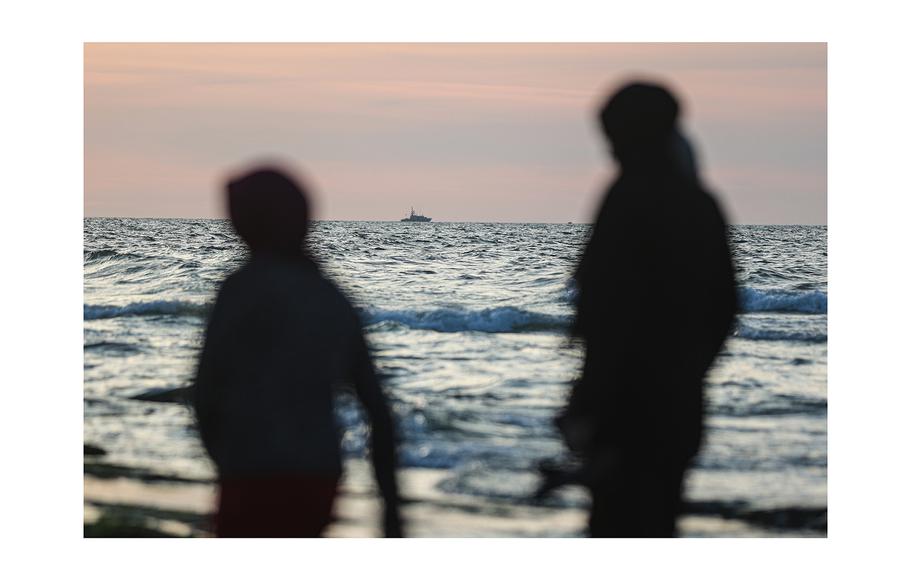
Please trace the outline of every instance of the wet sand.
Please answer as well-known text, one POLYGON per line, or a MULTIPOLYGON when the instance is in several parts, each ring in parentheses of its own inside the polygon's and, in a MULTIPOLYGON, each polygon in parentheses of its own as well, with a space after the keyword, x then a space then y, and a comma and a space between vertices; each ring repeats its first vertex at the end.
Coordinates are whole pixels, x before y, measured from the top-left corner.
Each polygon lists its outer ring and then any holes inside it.
MULTIPOLYGON (((408 537, 584 537, 585 515, 584 510, 541 505, 505 503, 480 498, 442 493, 435 487, 447 474, 442 470, 413 468, 400 471, 400 482, 405 503, 401 509, 408 537)), ((211 537, 209 519, 215 501, 215 487, 212 483, 177 481, 147 481, 123 476, 104 478, 86 474, 84 478, 85 536, 144 536, 211 537)), ((326 532, 326 537, 380 537, 379 505, 369 466, 365 461, 349 461, 335 510, 335 519, 326 532)), ((712 537, 825 536, 817 531, 784 532, 714 515, 687 515, 680 520, 681 536, 712 537)))

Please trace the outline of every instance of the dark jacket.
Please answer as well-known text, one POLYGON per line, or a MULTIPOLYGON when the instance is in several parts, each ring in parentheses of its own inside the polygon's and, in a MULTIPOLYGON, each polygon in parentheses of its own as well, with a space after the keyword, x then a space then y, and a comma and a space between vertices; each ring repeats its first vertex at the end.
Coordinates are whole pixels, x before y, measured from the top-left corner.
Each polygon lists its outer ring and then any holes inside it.
POLYGON ((392 460, 391 423, 354 308, 309 259, 259 255, 230 276, 222 285, 211 316, 197 373, 194 402, 198 426, 204 446, 215 463, 220 476, 302 473, 338 475, 341 471, 340 434, 333 411, 333 396, 337 387, 352 386, 369 411, 375 439, 392 460))
POLYGON ((652 165, 623 173, 609 190, 598 215, 593 231, 576 273, 579 291, 575 332, 586 343, 585 369, 573 389, 567 414, 588 418, 594 425, 593 446, 620 449, 624 454, 674 456, 684 460, 696 455, 701 440, 703 415, 703 378, 727 336, 736 310, 735 282, 723 216, 715 202, 694 178, 679 175, 673 168, 652 165))

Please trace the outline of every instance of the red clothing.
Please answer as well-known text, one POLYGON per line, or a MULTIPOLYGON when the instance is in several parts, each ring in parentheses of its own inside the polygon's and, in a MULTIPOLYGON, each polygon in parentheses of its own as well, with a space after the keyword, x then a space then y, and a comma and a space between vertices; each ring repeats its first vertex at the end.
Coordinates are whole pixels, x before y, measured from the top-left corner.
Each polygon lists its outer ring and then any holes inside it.
POLYGON ((332 518, 332 509, 337 490, 339 477, 323 475, 288 474, 251 477, 237 477, 220 480, 218 510, 215 516, 215 533, 217 537, 319 537, 332 518))

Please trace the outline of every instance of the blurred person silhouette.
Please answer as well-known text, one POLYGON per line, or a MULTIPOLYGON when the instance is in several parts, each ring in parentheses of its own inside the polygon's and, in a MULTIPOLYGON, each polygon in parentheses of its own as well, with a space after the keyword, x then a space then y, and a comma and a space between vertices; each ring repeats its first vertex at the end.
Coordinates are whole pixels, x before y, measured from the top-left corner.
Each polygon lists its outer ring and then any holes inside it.
POLYGON ((363 336, 359 319, 349 302, 306 253, 304 243, 309 221, 309 204, 303 189, 287 175, 276 169, 259 169, 228 181, 226 189, 231 221, 237 234, 246 242, 250 253, 248 261, 223 282, 210 317, 195 382, 194 407, 202 443, 216 466, 219 486, 218 509, 214 519, 217 537, 318 537, 330 521, 342 467, 339 430, 333 410, 337 387, 352 387, 371 421, 372 463, 384 506, 383 524, 385 536, 401 536, 393 423, 363 336))
POLYGON ((723 213, 701 184, 692 149, 678 129, 679 104, 670 92, 657 84, 631 83, 618 90, 603 107, 598 118, 621 170, 602 201, 593 230, 575 275, 578 292, 573 334, 583 340, 586 350, 582 374, 574 383, 567 407, 556 421, 569 447, 580 455, 583 464, 575 481, 583 481, 592 490, 588 532, 595 537, 675 537, 685 470, 700 448, 703 426, 703 380, 731 328, 736 309, 735 281, 723 213))

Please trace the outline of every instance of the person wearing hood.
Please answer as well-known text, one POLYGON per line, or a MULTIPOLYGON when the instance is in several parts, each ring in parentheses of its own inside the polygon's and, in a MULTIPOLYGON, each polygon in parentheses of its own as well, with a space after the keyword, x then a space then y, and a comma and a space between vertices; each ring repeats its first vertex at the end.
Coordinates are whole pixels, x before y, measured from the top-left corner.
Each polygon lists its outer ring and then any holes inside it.
POLYGON ((735 281, 723 214, 700 181, 692 149, 678 128, 679 105, 671 93, 659 85, 633 82, 613 94, 598 117, 620 171, 601 204, 593 230, 575 274, 578 292, 573 334, 585 343, 585 358, 581 375, 574 383, 567 407, 557 422, 570 448, 582 455, 584 476, 592 497, 589 525, 590 536, 674 537, 684 474, 701 445, 704 408, 703 379, 729 332, 736 309, 735 281))
POLYGON ((228 181, 226 191, 232 227, 249 249, 248 261, 223 282, 210 317, 195 379, 193 404, 201 440, 217 470, 219 490, 214 532, 220 537, 318 537, 330 522, 342 466, 339 429, 334 412, 334 398, 339 388, 352 388, 365 409, 371 424, 372 463, 384 505, 383 525, 386 536, 401 536, 395 464, 395 439, 392 418, 368 352, 358 316, 349 302, 304 250, 310 215, 309 203, 302 187, 281 170, 263 167, 228 181))

